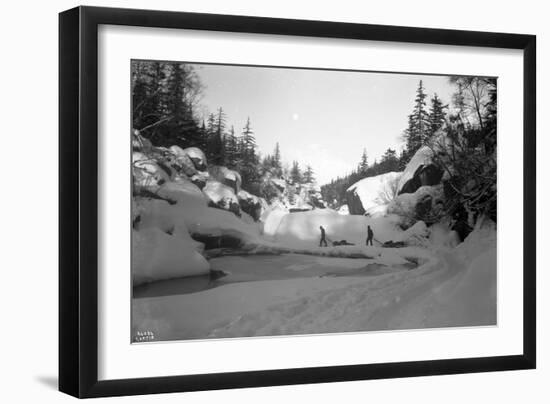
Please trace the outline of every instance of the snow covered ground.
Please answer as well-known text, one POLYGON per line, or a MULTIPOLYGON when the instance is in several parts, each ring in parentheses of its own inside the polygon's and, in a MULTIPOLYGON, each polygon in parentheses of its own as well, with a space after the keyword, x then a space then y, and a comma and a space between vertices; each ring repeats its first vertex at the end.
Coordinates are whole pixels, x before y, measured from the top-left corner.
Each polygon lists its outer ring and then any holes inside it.
MULTIPOLYGON (((391 249, 371 247, 350 247, 372 255, 374 259, 329 258, 312 255, 291 254, 279 255, 253 255, 237 257, 223 257, 211 260, 211 267, 229 272, 227 281, 220 281, 213 287, 205 287, 193 293, 179 293, 173 290, 155 295, 154 290, 135 298, 133 303, 133 330, 153 330, 157 340, 191 339, 320 333, 437 327, 491 325, 496 324, 496 233, 493 224, 477 228, 462 244, 455 248, 440 241, 449 235, 439 229, 426 246, 391 249), (402 264, 414 262, 419 266, 413 269, 402 264)), ((285 225, 283 217, 279 234, 292 235, 293 220, 310 222, 309 212, 305 212, 285 225)), ((294 241, 303 241, 313 236, 306 232, 301 239, 296 234, 294 241)), ((348 230, 350 236, 359 231, 358 225, 348 230)), ((342 222, 342 232, 351 225, 342 222)))
POLYGON ((156 148, 154 152, 141 145, 134 153, 135 191, 140 195, 133 200, 132 233, 132 270, 133 284, 132 319, 133 335, 145 331, 153 332, 156 340, 195 339, 362 331, 413 328, 486 325, 496 324, 496 232, 493 223, 478 226, 463 243, 445 220, 428 226, 415 215, 420 205, 437 206, 438 185, 432 184, 429 150, 420 150, 404 173, 390 173, 362 180, 350 188, 348 206, 337 211, 324 207, 315 187, 294 190, 294 206, 283 202, 288 195, 268 205, 266 201, 242 190, 239 174, 224 167, 208 166, 204 154, 198 149, 156 148), (374 246, 366 246, 367 225, 374 231, 374 246), (328 247, 319 247, 321 225, 325 229, 328 247), (404 181, 408 191, 396 196, 400 183, 404 181), (290 207, 304 206, 307 199, 307 210, 298 212, 290 207))

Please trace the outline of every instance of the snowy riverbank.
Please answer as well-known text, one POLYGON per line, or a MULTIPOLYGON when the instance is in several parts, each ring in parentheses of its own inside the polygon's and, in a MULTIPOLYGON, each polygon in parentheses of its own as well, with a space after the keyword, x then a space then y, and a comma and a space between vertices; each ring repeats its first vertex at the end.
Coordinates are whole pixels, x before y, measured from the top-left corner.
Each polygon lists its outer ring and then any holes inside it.
MULTIPOLYGON (((280 270, 304 270, 304 278, 274 279, 230 283, 193 293, 137 298, 133 305, 133 327, 137 330, 152 330, 158 340, 192 339, 341 332, 456 326, 496 325, 496 240, 494 227, 490 225, 475 230, 458 248, 440 247, 425 248, 387 249, 400 256, 419 259, 419 266, 413 270, 395 269, 396 263, 390 263, 367 276, 307 276, 307 261, 293 262, 292 256, 287 256, 280 270)), ((363 260, 324 258, 324 263, 335 273, 366 264, 371 260, 363 260)), ((248 265, 247 257, 239 257, 238 266, 248 265)), ((320 265, 319 257, 311 256, 311 264, 320 265)))

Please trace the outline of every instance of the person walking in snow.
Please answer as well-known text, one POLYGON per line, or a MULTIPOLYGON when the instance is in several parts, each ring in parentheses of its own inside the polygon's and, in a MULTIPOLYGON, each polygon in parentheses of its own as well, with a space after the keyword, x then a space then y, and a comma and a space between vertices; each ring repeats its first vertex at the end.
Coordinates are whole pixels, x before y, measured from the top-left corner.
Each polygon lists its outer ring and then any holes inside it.
POLYGON ((369 224, 367 230, 367 234, 366 245, 368 246, 370 241, 370 245, 373 246, 373 241, 374 235, 372 230, 369 224))
POLYGON ((321 236, 319 244, 319 246, 320 248, 323 244, 324 242, 324 246, 327 247, 328 245, 326 239, 325 229, 322 227, 324 226, 320 226, 321 236))

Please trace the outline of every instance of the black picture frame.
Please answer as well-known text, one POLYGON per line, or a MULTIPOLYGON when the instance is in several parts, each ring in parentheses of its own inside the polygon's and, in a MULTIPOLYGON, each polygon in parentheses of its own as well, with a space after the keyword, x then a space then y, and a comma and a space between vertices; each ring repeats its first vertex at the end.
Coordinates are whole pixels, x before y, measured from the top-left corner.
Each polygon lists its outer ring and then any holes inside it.
POLYGON ((536 97, 536 36, 528 35, 403 27, 271 18, 109 8, 78 7, 59 14, 59 235, 59 390, 80 398, 175 392, 345 381, 522 369, 533 369, 536 365, 536 97), (302 368, 98 381, 98 78, 98 28, 99 24, 267 34, 413 43, 519 49, 523 51, 524 66, 523 111, 524 170, 523 297, 523 353, 519 355, 325 367, 302 368))

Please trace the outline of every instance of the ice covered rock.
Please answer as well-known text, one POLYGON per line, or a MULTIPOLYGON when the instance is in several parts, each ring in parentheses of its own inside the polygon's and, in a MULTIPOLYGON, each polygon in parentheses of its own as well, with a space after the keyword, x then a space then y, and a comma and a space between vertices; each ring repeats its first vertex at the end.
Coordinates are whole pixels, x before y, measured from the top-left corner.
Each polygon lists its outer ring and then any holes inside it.
POLYGON ((202 191, 208 197, 210 201, 209 205, 221 209, 229 211, 240 217, 240 208, 239 201, 232 188, 217 181, 209 180, 206 184, 202 191))
POLYGON ((366 213, 373 214, 378 212, 379 208, 388 204, 397 194, 397 185, 401 176, 401 172, 391 172, 372 177, 368 177, 361 180, 349 187, 346 192, 346 199, 350 214, 355 215, 362 215, 366 213))
POLYGON ((422 186, 426 186, 439 184, 443 176, 443 170, 434 163, 432 150, 427 146, 423 146, 416 152, 406 167, 398 183, 398 194, 413 193, 422 186))

